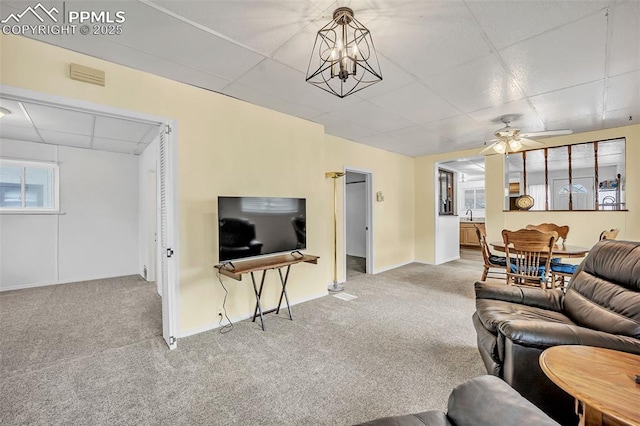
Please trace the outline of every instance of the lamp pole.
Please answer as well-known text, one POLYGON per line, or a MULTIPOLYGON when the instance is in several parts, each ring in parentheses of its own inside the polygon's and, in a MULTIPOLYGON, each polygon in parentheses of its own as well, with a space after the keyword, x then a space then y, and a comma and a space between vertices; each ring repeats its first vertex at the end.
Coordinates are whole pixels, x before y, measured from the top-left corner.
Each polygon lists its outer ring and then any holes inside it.
POLYGON ((333 214, 333 256, 334 254, 333 263, 333 282, 328 288, 329 291, 337 292, 345 290, 343 286, 337 282, 337 179, 338 179, 346 174, 343 172, 325 172, 325 178, 333 178, 333 193, 334 197, 333 204, 334 209, 333 214))

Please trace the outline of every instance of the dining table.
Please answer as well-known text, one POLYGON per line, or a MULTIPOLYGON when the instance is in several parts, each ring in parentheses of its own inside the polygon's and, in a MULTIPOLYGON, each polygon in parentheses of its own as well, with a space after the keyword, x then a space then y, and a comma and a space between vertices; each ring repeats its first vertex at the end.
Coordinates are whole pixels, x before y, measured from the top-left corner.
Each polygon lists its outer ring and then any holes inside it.
MULTIPOLYGON (((566 258, 580 258, 585 257, 588 252, 589 252, 590 248, 578 246, 561 244, 558 244, 554 246, 552 253, 555 257, 566 258)), ((505 246, 503 240, 498 242, 491 242, 490 244, 496 251, 505 252, 505 246)))

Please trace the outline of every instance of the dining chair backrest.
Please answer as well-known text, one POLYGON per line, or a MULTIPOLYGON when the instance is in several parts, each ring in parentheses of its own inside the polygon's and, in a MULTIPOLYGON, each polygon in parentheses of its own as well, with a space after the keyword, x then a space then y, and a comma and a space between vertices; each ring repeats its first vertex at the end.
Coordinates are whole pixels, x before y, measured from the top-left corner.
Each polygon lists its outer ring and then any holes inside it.
POLYGON ((599 239, 600 241, 605 240, 614 240, 616 239, 619 232, 619 229, 613 229, 609 230, 604 230, 600 235, 599 239))
POLYGON ((489 263, 490 251, 486 239, 486 229, 485 224, 475 224, 474 226, 477 237, 480 244, 483 257, 485 264, 489 263))
POLYGON ((487 277, 504 279, 506 264, 506 258, 503 256, 496 256, 492 254, 486 239, 486 228, 484 224, 475 224, 474 226, 480 245, 484 263, 481 281, 485 281, 487 277))
POLYGON ((507 283, 512 284, 535 285, 546 289, 546 284, 551 274, 550 269, 550 262, 554 246, 559 234, 554 231, 545 232, 534 229, 521 229, 516 231, 503 230, 502 233, 507 261, 507 283))
POLYGON ((527 225, 525 229, 533 229, 538 230, 544 232, 549 232, 553 231, 557 232, 558 236, 556 242, 558 243, 561 238, 562 244, 566 244, 567 239, 569 231, 569 226, 565 225, 561 226, 556 224, 550 223, 543 223, 538 225, 527 225))

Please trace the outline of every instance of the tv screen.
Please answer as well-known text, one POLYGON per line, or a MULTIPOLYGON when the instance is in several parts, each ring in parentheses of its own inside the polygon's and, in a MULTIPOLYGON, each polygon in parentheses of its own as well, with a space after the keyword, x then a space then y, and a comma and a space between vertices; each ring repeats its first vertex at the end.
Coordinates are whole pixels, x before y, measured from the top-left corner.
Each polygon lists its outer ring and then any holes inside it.
POLYGON ((218 197, 219 245, 219 262, 249 257, 306 249, 306 198, 258 197, 218 197))

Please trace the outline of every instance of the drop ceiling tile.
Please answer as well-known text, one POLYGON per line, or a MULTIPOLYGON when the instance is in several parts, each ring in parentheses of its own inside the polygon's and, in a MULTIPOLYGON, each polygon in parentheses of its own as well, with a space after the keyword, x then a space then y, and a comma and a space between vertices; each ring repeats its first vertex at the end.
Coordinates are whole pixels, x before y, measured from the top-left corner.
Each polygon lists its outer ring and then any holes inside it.
POLYGON ((123 33, 112 40, 120 44, 160 57, 175 63, 179 63, 214 75, 221 78, 231 80, 236 78, 261 61, 265 57, 223 38, 219 37, 160 11, 151 6, 138 2, 125 2, 122 6, 126 13, 126 20, 123 24, 123 33))
POLYGON ((86 148, 91 148, 91 137, 86 135, 80 135, 69 133, 65 133, 49 130, 39 130, 42 137, 47 144, 67 146, 71 147, 86 148))
POLYGON ((4 124, 0 126, 0 138, 5 139, 9 139, 26 141, 31 142, 41 143, 42 139, 38 135, 38 134, 33 128, 4 124))
POLYGON ((610 111, 640 106, 640 71, 636 71, 610 78, 607 85, 606 107, 607 111, 610 111))
MULTIPOLYGON (((258 51, 269 55, 316 18, 322 11, 305 1, 244 1, 240 2, 226 1, 171 1, 153 0, 156 4, 190 20, 231 38, 258 51)), ((316 31, 326 24, 312 23, 319 25, 316 31)))
POLYGON ((631 125, 640 124, 640 106, 631 108, 612 111, 607 111, 605 115, 604 123, 603 128, 611 128, 631 125))
POLYGON ((93 115, 85 113, 54 107, 36 104, 26 103, 22 103, 34 124, 39 129, 54 130, 54 131, 84 135, 91 135, 93 130, 93 115))
POLYGON ((563 89, 536 96, 529 98, 532 104, 544 122, 546 123, 580 117, 596 115, 602 117, 603 105, 603 96, 604 80, 594 82, 572 87, 567 89, 563 89))
POLYGON ((275 96, 319 110, 324 113, 361 102, 361 100, 353 96, 349 96, 341 99, 318 88, 306 82, 304 73, 269 59, 266 59, 241 77, 236 82, 250 88, 256 89, 275 96))
POLYGON ((421 2, 417 1, 400 5, 388 5, 390 11, 368 25, 376 47, 385 56, 420 78, 429 77, 488 54, 492 51, 484 39, 482 32, 464 3, 460 1, 421 2))
POLYGON ((300 32, 294 35, 276 50, 271 54, 273 59, 306 74, 307 72, 317 33, 320 28, 319 24, 309 24, 303 28, 300 32))
POLYGON ((376 133, 372 130, 358 125, 345 119, 339 115, 327 114, 314 118, 313 121, 325 125, 325 133, 332 135, 341 137, 350 140, 356 140, 376 133))
POLYGON ((459 115, 460 111, 430 89, 419 83, 415 83, 401 88, 372 98, 370 102, 384 109, 406 117, 414 123, 419 124, 431 122, 454 116, 459 115))
POLYGON ((431 145, 436 145, 442 142, 451 144, 449 143, 453 142, 449 139, 441 136, 423 127, 416 126, 394 131, 388 133, 388 135, 402 141, 405 146, 418 146, 427 147, 431 145))
MULTIPOLYGON (((597 115, 592 115, 567 118, 555 121, 548 121, 547 126, 550 130, 556 129, 568 129, 573 130, 574 133, 578 133, 590 131, 599 130, 603 128, 602 114, 597 115)), ((544 139, 536 139, 541 141, 544 139)))
POLYGON ((615 3, 615 1, 586 1, 582 0, 578 1, 550 0, 552 1, 470 1, 466 3, 478 21, 483 30, 496 48, 500 49, 529 38, 557 28, 582 18, 615 3))
POLYGON ((507 65, 512 76, 527 95, 531 96, 567 87, 601 79, 604 77, 604 65, 606 38, 606 17, 603 12, 593 16, 525 41, 502 50, 500 54, 507 65))
POLYGON ((474 138, 479 141, 484 140, 484 137, 487 130, 486 126, 483 126, 472 119, 465 115, 458 116, 423 125, 424 127, 439 135, 456 142, 465 141, 469 138, 474 138))
POLYGON ((524 98, 524 95, 516 83, 500 63, 497 57, 493 54, 475 60, 438 75, 426 79, 425 83, 441 96, 466 113, 494 106, 524 98))
POLYGON ((102 116, 96 116, 94 136, 97 137, 110 139, 114 139, 137 143, 140 142, 150 129, 157 126, 142 123, 129 120, 115 118, 102 116))
POLYGON ((257 105, 287 114, 302 118, 309 119, 323 114, 323 112, 317 109, 292 102, 274 94, 267 93, 257 89, 247 87, 239 83, 232 83, 223 90, 223 93, 252 104, 257 105))
POLYGON ((93 141, 92 148, 97 150, 113 152, 118 153, 129 154, 133 154, 136 150, 139 144, 124 141, 101 138, 96 137, 93 141))
POLYGON ((350 121, 377 132, 387 132, 413 126, 415 124, 401 116, 366 101, 362 101, 356 105, 347 107, 331 112, 330 115, 350 121))
POLYGON ((611 39, 609 46, 610 51, 609 60, 609 76, 617 75, 631 71, 640 69, 640 2, 636 1, 627 1, 629 2, 617 4, 612 10, 611 23, 613 27, 611 39))
POLYGON ((3 126, 8 125, 32 128, 33 126, 29 120, 28 120, 18 102, 10 99, 0 98, 0 107, 7 109, 12 112, 2 117, 1 125, 3 126))
POLYGON ((493 137, 493 131, 505 126, 501 121, 501 117, 508 115, 520 115, 517 119, 513 120, 511 124, 524 130, 529 131, 540 131, 545 130, 544 125, 537 113, 529 104, 526 100, 519 100, 498 106, 477 111, 468 114, 468 116, 487 128, 492 129, 487 135, 489 138, 493 137))
POLYGON ((406 155, 401 152, 403 147, 410 147, 410 145, 404 141, 390 136, 385 134, 379 133, 356 141, 357 143, 361 143, 372 147, 399 154, 406 155))

